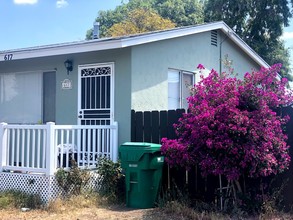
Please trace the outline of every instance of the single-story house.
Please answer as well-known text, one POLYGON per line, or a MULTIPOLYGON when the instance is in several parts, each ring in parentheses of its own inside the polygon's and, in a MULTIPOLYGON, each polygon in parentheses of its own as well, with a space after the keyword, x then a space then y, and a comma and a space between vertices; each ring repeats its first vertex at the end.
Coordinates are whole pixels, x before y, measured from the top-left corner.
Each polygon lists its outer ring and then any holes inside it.
POLYGON ((213 68, 219 71, 225 71, 224 58, 232 59, 235 72, 242 74, 253 69, 257 69, 270 66, 242 40, 236 35, 234 31, 223 22, 210 23, 167 30, 113 38, 105 38, 11 50, 0 51, 0 123, 0 173, 4 170, 26 172, 43 172, 49 175, 54 174, 57 166, 62 166, 62 153, 68 159, 70 153, 76 153, 80 165, 86 166, 93 165, 98 155, 105 155, 117 160, 118 145, 130 140, 130 124, 131 110, 142 111, 175 109, 186 106, 185 98, 189 95, 187 85, 193 85, 198 79, 196 68, 198 64, 203 64, 208 70, 213 68))

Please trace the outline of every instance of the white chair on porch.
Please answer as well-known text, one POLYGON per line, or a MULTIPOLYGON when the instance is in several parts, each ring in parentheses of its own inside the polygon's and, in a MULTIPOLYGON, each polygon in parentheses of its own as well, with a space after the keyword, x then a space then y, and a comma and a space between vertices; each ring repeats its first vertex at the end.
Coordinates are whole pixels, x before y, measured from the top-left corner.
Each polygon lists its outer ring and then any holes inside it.
POLYGON ((61 144, 57 145, 58 157, 58 167, 65 167, 67 168, 71 166, 71 162, 70 161, 71 159, 75 159, 76 160, 78 158, 75 158, 75 154, 77 154, 77 146, 75 144, 69 143, 63 143, 65 144, 61 144), (62 165, 61 163, 62 160, 62 165), (68 157, 67 156, 68 153, 68 157), (68 162, 67 160, 68 159, 68 162))

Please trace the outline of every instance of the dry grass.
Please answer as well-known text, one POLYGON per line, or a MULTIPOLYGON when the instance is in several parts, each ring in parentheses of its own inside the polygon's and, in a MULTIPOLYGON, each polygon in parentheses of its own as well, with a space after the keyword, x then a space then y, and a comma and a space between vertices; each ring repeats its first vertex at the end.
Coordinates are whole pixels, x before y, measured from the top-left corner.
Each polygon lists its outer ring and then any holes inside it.
POLYGON ((70 198, 65 200, 59 198, 54 201, 50 202, 49 203, 47 207, 45 207, 45 210, 51 213, 57 213, 68 212, 76 210, 78 210, 86 208, 96 208, 98 205, 98 196, 90 195, 92 196, 79 195, 77 196, 73 196, 70 198))
POLYGON ((172 202, 167 203, 165 207, 162 209, 165 214, 170 217, 171 215, 172 217, 172 219, 185 220, 185 219, 196 220, 225 220, 230 219, 229 216, 224 215, 219 213, 215 213, 211 212, 212 213, 202 212, 198 212, 193 209, 192 209, 185 205, 177 202, 176 201, 172 201, 172 202))
MULTIPOLYGON (((123 205, 111 205, 107 203, 107 199, 97 196, 99 195, 91 194, 89 195, 83 195, 71 197, 70 199, 64 200, 58 199, 53 202, 50 202, 47 207, 41 209, 31 210, 24 212, 21 209, 8 207, 4 209, 0 210, 0 219, 7 220, 41 219, 42 220, 70 220, 96 220, 94 219, 103 220, 150 220, 210 220, 233 219, 228 216, 217 213, 196 212, 195 210, 189 208, 183 204, 175 201, 167 203, 163 208, 145 209, 134 209, 128 208, 123 205)), ((293 219, 290 215, 271 215, 267 216, 263 215, 258 217, 249 219, 272 219, 276 220, 287 219, 293 219)))
POLYGON ((128 208, 123 205, 108 205, 106 198, 100 198, 98 195, 92 194, 90 195, 81 195, 72 197, 66 200, 58 199, 54 201, 49 203, 45 208, 27 211, 23 211, 19 208, 11 208, 10 206, 4 209, 0 210, 0 219, 6 220, 33 219, 52 220, 65 219, 80 219, 78 220, 88 219, 92 220, 97 219, 108 219, 112 220, 117 219, 131 219, 135 220, 144 219, 157 219, 152 217, 154 209, 132 209, 128 208))

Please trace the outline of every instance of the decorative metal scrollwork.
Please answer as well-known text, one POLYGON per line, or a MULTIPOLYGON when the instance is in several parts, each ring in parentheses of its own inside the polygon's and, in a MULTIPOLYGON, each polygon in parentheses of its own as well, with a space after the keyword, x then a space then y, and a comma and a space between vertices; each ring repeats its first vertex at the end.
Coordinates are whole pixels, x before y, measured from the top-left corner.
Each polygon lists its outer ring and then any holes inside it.
POLYGON ((109 67, 104 67, 90 68, 82 69, 81 71, 81 75, 82 77, 95 76, 107 75, 111 75, 111 67, 107 66, 109 67))

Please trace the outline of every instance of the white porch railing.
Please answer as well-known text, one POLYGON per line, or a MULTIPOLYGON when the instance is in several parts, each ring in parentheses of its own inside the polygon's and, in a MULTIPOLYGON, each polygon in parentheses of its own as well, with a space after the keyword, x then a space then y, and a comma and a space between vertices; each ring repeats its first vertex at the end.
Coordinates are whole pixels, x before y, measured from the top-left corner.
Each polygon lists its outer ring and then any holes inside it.
POLYGON ((56 171, 58 167, 62 167, 69 168, 71 159, 75 159, 79 167, 90 168, 95 167, 97 160, 100 156, 105 156, 116 162, 118 155, 118 125, 116 121, 113 125, 103 125, 99 126, 87 125, 56 125, 52 121, 44 125, 12 125, 4 123, 0 123, 0 172, 6 172, 37 173, 44 173, 47 175, 53 175, 56 171))

